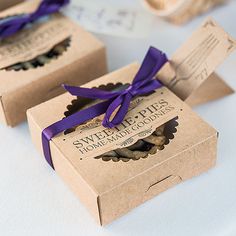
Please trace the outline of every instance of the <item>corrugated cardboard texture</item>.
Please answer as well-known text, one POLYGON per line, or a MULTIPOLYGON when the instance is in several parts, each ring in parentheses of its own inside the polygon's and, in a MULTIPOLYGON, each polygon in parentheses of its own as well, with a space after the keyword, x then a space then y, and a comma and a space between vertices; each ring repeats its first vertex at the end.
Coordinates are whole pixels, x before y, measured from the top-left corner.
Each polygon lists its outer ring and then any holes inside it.
MULTIPOLYGON (((103 44, 93 36, 71 21, 62 15, 58 14, 56 19, 62 19, 67 25, 71 27, 71 42, 66 52, 65 52, 60 56, 41 67, 27 70, 13 71, 0 70, 0 93, 3 108, 0 111, 5 113, 0 115, 5 117, 6 125, 14 126, 23 121, 26 117, 26 110, 31 107, 43 102, 64 92, 61 86, 62 83, 68 83, 76 85, 80 85, 85 83, 106 73, 107 69, 106 62, 105 48, 103 44)), ((35 0, 19 5, 0 14, 0 17, 23 13, 32 12, 37 5, 35 0)))
POLYGON ((24 1, 22 0, 1 0, 0 5, 0 11, 5 10, 5 9, 20 3, 24 1))
MULTIPOLYGON (((136 161, 122 162, 105 161, 88 157, 81 161, 79 156, 70 155, 71 146, 61 148, 60 143, 67 135, 61 134, 54 138, 51 143, 52 156, 55 170, 79 197, 99 223, 104 225, 119 217, 138 205, 174 185, 199 174, 214 166, 216 158, 217 132, 199 117, 183 102, 173 94, 171 96, 175 98, 178 109, 177 113, 178 119, 177 131, 172 139, 165 149, 145 159, 140 159, 136 161), (84 186, 81 189, 80 183, 84 186)), ((33 141, 42 154, 41 135, 42 130, 51 124, 63 118, 64 113, 73 98, 70 94, 66 93, 27 111, 30 129, 33 141)), ((132 81, 139 66, 135 63, 120 70, 104 76, 85 85, 87 87, 92 87, 110 83, 126 83, 132 81)), ((68 135, 74 135, 76 132, 68 135)))

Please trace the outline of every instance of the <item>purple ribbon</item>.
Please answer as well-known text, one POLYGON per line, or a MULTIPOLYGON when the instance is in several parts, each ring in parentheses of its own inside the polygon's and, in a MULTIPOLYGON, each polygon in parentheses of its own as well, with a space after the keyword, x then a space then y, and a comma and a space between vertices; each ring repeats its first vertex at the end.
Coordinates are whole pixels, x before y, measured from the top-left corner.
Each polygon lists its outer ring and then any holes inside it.
POLYGON ((11 36, 22 29, 28 24, 33 22, 44 16, 57 12, 64 6, 68 4, 70 0, 43 0, 38 7, 35 12, 29 14, 25 14, 8 19, 10 20, 3 21, 0 25, 0 38, 5 38, 11 36))
POLYGON ((42 135, 42 144, 45 158, 52 168, 54 168, 51 156, 50 147, 50 141, 53 137, 62 132, 68 129, 72 128, 81 124, 100 115, 106 113, 102 124, 104 127, 111 128, 116 126, 120 124, 123 120, 128 110, 131 101, 134 97, 144 95, 154 91, 156 89, 157 89, 163 86, 159 81, 154 78, 156 74, 167 61, 166 55, 154 47, 150 47, 139 70, 136 75, 131 85, 127 89, 119 91, 111 92, 106 91, 94 88, 86 88, 63 85, 66 90, 75 96, 84 97, 92 99, 99 99, 104 101, 88 108, 77 112, 51 125, 43 130, 42 135), (110 120, 111 116, 118 107, 118 110, 112 120, 110 120))

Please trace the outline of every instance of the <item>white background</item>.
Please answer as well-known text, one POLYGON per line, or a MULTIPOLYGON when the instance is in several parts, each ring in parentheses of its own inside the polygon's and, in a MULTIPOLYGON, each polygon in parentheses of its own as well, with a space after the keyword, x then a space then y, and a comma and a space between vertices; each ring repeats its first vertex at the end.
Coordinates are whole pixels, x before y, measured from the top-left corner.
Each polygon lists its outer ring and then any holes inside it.
MULTIPOLYGON (((236 143, 235 139, 236 133, 236 94, 223 99, 195 108, 195 111, 216 128, 220 133, 217 164, 215 168, 200 176, 180 184, 138 207, 106 227, 101 227, 97 225, 86 209, 69 189, 49 167, 33 146, 26 122, 13 129, 0 125, 0 236, 38 235, 43 236, 64 236, 123 235, 153 235, 157 236, 172 235, 211 236, 236 235, 236 143)), ((132 62, 136 60, 141 61, 146 51, 150 45, 156 46, 171 55, 175 50, 204 19, 205 15, 194 20, 190 23, 181 27, 172 25, 158 19, 154 21, 152 31, 149 36, 143 39, 124 38, 101 35, 96 35, 107 44, 108 51, 109 69, 113 70, 132 62)), ((210 13, 224 28, 236 38, 236 0, 231 0, 229 5, 216 9, 210 13)), ((230 85, 236 89, 236 52, 217 70, 230 85)), ((130 6, 140 7, 139 1, 129 1, 130 6)), ((108 0, 108 4, 119 4, 114 0, 108 0)), ((118 3, 124 6, 127 1, 123 0, 118 3)), ((99 1, 94 1, 97 5, 99 1)))

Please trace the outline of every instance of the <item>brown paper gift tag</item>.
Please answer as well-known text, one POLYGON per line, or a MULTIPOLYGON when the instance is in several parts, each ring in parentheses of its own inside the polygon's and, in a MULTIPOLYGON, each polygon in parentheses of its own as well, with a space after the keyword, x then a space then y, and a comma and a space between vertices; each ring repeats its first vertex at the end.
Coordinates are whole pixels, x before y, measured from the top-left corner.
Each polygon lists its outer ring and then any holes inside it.
POLYGON ((218 74, 214 73, 208 77, 186 100, 185 101, 188 105, 193 106, 194 106, 206 103, 210 101, 216 100, 231 94, 235 91, 223 80, 221 78, 218 74))
POLYGON ((209 19, 198 29, 192 35, 174 54, 157 75, 158 79, 180 98, 191 105, 196 105, 210 101, 230 94, 235 91, 227 85, 214 71, 230 54, 236 47, 236 41, 211 19, 209 19))

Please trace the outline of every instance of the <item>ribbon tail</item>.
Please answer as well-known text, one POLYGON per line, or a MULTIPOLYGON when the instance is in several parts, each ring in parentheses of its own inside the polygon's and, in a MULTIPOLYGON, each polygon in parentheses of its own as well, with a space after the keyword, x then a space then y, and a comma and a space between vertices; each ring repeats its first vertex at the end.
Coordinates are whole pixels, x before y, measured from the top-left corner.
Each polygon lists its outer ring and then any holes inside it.
POLYGON ((0 25, 0 38, 5 38, 11 36, 20 30, 25 27, 25 25, 29 22, 30 18, 30 16, 29 14, 27 15, 18 16, 17 18, 13 18, 6 21, 3 21, 0 25))
POLYGON ((50 148, 50 141, 53 137, 66 130, 81 124, 102 114, 105 113, 110 103, 110 101, 105 101, 80 111, 53 124, 44 129, 42 133, 42 144, 44 155, 47 161, 51 166, 54 169, 50 148))
POLYGON ((59 11, 60 9, 61 8, 66 5, 69 4, 70 0, 43 0, 39 5, 35 12, 34 11, 31 15, 31 19, 34 20, 38 19, 40 17, 54 13, 59 11))
POLYGON ((71 95, 75 96, 84 97, 92 99, 98 99, 105 100, 113 98, 120 94, 122 92, 111 92, 102 90, 95 88, 87 88, 72 86, 66 85, 62 85, 66 91, 67 90, 71 95))
POLYGON ((104 119, 102 123, 103 126, 108 128, 112 128, 120 124, 123 120, 128 110, 129 106, 130 103, 132 99, 132 95, 129 93, 126 94, 121 96, 120 96, 113 101, 108 108, 105 115, 104 119), (120 107, 119 108, 113 119, 110 122, 110 119, 112 115, 118 107, 120 107))
POLYGON ((147 94, 152 92, 157 89, 162 87, 163 85, 157 80, 152 80, 147 83, 141 86, 138 91, 136 95, 138 96, 141 95, 147 94))

